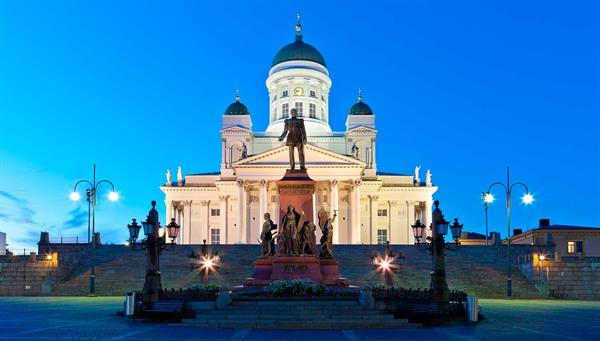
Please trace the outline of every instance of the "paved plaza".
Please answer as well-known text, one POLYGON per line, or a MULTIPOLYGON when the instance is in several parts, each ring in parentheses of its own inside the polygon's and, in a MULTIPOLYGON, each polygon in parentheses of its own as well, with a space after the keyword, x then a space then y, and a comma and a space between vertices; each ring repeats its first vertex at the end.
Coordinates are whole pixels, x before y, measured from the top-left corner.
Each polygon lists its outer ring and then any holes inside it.
POLYGON ((99 339, 126 340, 273 340, 387 340, 410 339, 469 340, 487 339, 492 340, 513 340, 517 339, 538 340, 600 340, 600 302, 537 300, 480 300, 486 319, 475 326, 459 325, 413 329, 387 330, 291 331, 279 330, 209 330, 173 324, 157 324, 133 322, 115 314, 122 309, 123 298, 115 297, 71 297, 63 298, 55 297, 15 298, 1 297, 0 302, 0 339, 17 340, 76 340, 99 339))

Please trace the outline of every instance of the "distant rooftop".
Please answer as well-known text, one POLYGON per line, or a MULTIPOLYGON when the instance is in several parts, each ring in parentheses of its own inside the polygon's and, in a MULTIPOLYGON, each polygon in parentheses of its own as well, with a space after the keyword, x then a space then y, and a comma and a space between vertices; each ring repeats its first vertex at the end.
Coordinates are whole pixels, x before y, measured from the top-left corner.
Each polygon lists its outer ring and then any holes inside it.
POLYGON ((194 176, 211 175, 219 175, 222 173, 218 172, 206 172, 204 173, 200 173, 190 174, 186 174, 190 176, 194 176))
POLYGON ((407 174, 395 173, 387 172, 383 172, 377 171, 377 173, 376 174, 380 176, 408 176, 407 174))

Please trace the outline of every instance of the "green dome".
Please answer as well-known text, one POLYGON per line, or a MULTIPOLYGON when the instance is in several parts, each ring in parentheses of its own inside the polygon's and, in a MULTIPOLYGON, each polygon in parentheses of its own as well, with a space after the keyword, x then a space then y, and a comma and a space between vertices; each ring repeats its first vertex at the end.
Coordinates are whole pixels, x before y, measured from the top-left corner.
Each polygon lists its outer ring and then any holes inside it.
POLYGON ((370 106, 363 102, 361 97, 360 96, 358 102, 353 105, 350 109, 348 113, 348 115, 373 115, 373 113, 370 107, 370 106))
POLYGON ((313 46, 302 41, 302 35, 299 33, 297 33, 295 42, 292 43, 285 46, 278 51, 273 60, 272 66, 288 61, 296 60, 300 60, 311 61, 319 64, 326 67, 326 64, 324 59, 320 52, 313 46))
POLYGON ((238 95, 235 102, 229 105, 225 111, 224 115, 249 115, 249 112, 247 108, 244 104, 240 102, 239 96, 238 95))

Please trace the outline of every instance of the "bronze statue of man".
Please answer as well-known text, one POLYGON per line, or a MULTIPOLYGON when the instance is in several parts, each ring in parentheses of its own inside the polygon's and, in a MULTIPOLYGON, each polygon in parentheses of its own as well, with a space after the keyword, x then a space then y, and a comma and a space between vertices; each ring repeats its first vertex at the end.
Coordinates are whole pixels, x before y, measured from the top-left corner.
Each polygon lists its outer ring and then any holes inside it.
POLYGON ((289 149, 290 169, 295 170, 295 164, 294 147, 296 147, 298 151, 300 164, 300 169, 305 169, 304 146, 307 142, 307 138, 303 119, 297 117, 297 110, 292 108, 291 113, 292 118, 284 120, 285 124, 283 134, 279 137, 279 141, 283 141, 287 134, 286 144, 289 149))
POLYGON ((270 213, 264 213, 264 221, 260 236, 261 248, 261 252, 263 257, 271 256, 272 252, 271 247, 273 235, 272 237, 273 222, 270 218, 270 213))

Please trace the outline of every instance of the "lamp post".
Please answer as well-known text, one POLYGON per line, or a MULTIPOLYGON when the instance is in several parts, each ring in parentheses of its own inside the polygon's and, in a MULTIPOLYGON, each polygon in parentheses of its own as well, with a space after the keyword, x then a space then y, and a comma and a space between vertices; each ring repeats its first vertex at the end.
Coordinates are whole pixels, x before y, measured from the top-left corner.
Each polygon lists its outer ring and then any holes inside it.
MULTIPOLYGON (((432 298, 435 303, 442 304, 447 304, 449 301, 449 291, 446 279, 445 264, 445 249, 453 250, 445 243, 444 236, 448 233, 449 222, 445 220, 441 210, 439 208, 439 202, 437 199, 434 203, 435 208, 432 213, 433 217, 431 226, 432 232, 432 236, 427 238, 424 244, 431 252, 433 260, 430 289, 432 290, 432 298)), ((452 237, 456 246, 460 245, 460 236, 463 225, 458 222, 458 219, 454 219, 454 223, 450 226, 452 237)), ((425 226, 418 219, 412 227, 417 246, 422 245, 421 240, 425 226)))
POLYGON ((79 184, 85 183, 90 186, 86 191, 86 195, 88 202, 88 243, 89 241, 89 209, 91 204, 92 212, 92 236, 91 240, 92 248, 91 266, 90 277, 90 295, 95 296, 95 266, 96 246, 97 240, 95 232, 95 222, 97 199, 97 190, 100 185, 104 183, 110 185, 112 190, 109 194, 108 198, 112 201, 118 200, 119 196, 115 189, 114 184, 108 180, 96 181, 96 166, 94 163, 93 172, 93 177, 92 181, 86 180, 87 179, 79 180, 75 185, 73 191, 70 195, 71 200, 76 201, 80 200, 82 196, 77 192, 79 184))
POLYGON ((545 283, 544 274, 544 272, 543 263, 545 259, 545 255, 543 254, 539 254, 538 257, 540 264, 540 283, 545 283))
POLYGON ((132 219, 132 223, 127 225, 130 236, 130 244, 138 250, 146 250, 146 271, 144 285, 142 293, 142 300, 145 307, 149 308, 159 299, 159 293, 162 288, 161 284, 160 263, 160 255, 161 251, 167 249, 166 236, 168 235, 171 240, 171 248, 174 244, 174 241, 177 237, 180 227, 173 218, 167 226, 162 236, 158 233, 161 229, 158 212, 155 207, 156 201, 151 202, 152 207, 148 213, 146 221, 142 222, 141 226, 137 223, 136 219, 132 219), (143 228, 146 239, 142 243, 136 244, 140 229, 143 228))
POLYGON ((512 278, 511 255, 511 236, 510 231, 511 225, 511 219, 512 191, 515 186, 519 185, 523 187, 526 192, 521 198, 523 203, 527 205, 531 204, 534 199, 533 195, 529 191, 527 185, 521 182, 517 182, 512 184, 510 182, 510 171, 508 166, 507 169, 507 178, 506 183, 498 182, 492 183, 489 187, 483 198, 484 202, 488 204, 494 202, 494 197, 491 193, 492 188, 496 186, 500 186, 505 190, 506 198, 507 220, 507 292, 506 294, 507 298, 512 297, 512 278))
POLYGON ((397 270, 402 269, 405 258, 400 251, 398 254, 394 254, 391 248, 389 241, 386 241, 386 245, 385 250, 383 255, 377 255, 373 257, 373 264, 375 268, 375 273, 379 274, 383 274, 384 278, 384 282, 386 286, 394 286, 394 274, 397 270))
POLYGON ((486 199, 486 194, 485 192, 481 192, 481 197, 484 202, 485 220, 485 245, 488 246, 489 231, 488 230, 488 207, 489 203, 486 199))
POLYGON ((203 241, 203 245, 199 254, 193 251, 189 254, 190 264, 190 272, 199 267, 201 278, 201 283, 207 285, 209 282, 209 274, 217 269, 220 265, 220 256, 218 255, 218 251, 213 254, 211 250, 210 252, 206 244, 205 238, 203 241))

